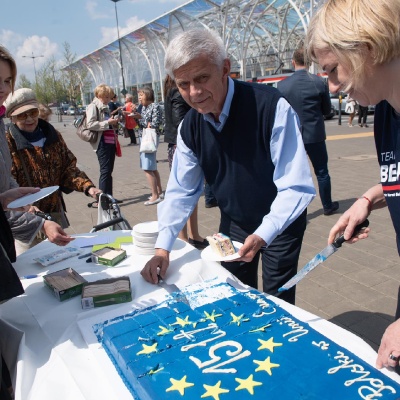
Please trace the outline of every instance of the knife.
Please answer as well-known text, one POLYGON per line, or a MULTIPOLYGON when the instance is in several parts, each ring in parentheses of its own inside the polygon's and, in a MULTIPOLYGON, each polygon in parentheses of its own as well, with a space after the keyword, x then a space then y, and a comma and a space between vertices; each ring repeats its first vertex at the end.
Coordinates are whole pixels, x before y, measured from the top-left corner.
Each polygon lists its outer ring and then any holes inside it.
POLYGON ((166 290, 169 294, 175 293, 175 298, 179 301, 181 301, 189 306, 189 302, 187 298, 175 284, 169 284, 164 281, 161 277, 162 276, 158 275, 158 286, 159 286, 166 290))
MULTIPOLYGON (((278 292, 282 292, 287 290, 291 288, 296 285, 299 281, 303 279, 306 275, 339 249, 345 241, 343 233, 341 236, 337 238, 334 242, 326 247, 319 253, 310 261, 293 277, 285 284, 280 288, 279 287, 278 292)), ((356 236, 359 232, 361 230, 369 226, 369 222, 367 218, 365 221, 356 226, 352 237, 356 236)))

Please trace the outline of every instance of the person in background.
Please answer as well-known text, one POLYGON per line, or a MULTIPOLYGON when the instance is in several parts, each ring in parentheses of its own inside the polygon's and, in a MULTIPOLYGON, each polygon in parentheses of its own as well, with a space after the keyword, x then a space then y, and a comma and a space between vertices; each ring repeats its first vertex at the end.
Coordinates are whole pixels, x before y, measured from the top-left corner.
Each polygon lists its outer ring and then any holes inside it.
POLYGON ((38 107, 39 109, 39 118, 47 122, 49 122, 52 114, 52 110, 46 105, 40 102, 38 107))
POLYGON ((277 87, 289 102, 296 112, 300 121, 302 136, 305 148, 313 166, 317 179, 324 215, 330 215, 337 211, 340 204, 336 201, 332 201, 331 192, 331 180, 328 169, 328 154, 326 144, 326 135, 324 118, 331 110, 331 102, 328 87, 323 78, 308 72, 309 65, 305 62, 304 55, 304 48, 302 46, 293 53, 292 62, 295 71, 292 75, 278 83, 277 87))
MULTIPOLYGON (((34 204, 40 211, 50 214, 53 220, 65 228, 70 225, 66 216, 66 209, 62 194, 74 191, 84 192, 88 196, 95 198, 100 192, 84 172, 79 170, 76 158, 67 146, 60 133, 49 123, 39 118, 39 104, 32 89, 26 88, 21 88, 9 95, 5 103, 7 116, 12 120, 6 135, 12 160, 11 173, 20 186, 43 187, 59 186, 60 189, 34 204)), ((17 240, 18 253, 26 249, 25 245, 17 240)), ((39 236, 38 241, 44 238, 39 236)), ((37 243, 33 242, 30 246, 37 243)))
MULTIPOLYGON (((142 104, 141 113, 135 112, 131 115, 135 118, 139 118, 138 123, 142 133, 144 128, 154 128, 157 134, 157 148, 158 146, 158 141, 160 133, 160 126, 162 122, 162 113, 158 104, 154 102, 154 92, 152 88, 144 87, 138 91, 139 102, 142 104)), ((162 188, 160 175, 157 169, 157 161, 156 156, 157 152, 151 153, 146 153, 140 152, 140 168, 145 171, 146 178, 151 190, 151 195, 148 200, 143 204, 146 206, 155 205, 162 201, 164 196, 162 188)))
POLYGON ((127 146, 137 145, 135 130, 134 130, 137 125, 135 118, 130 114, 134 114, 136 111, 136 106, 133 102, 133 97, 131 94, 127 94, 125 98, 125 105, 122 109, 122 112, 125 117, 125 127, 127 131, 130 138, 130 142, 127 146))
POLYGON ((353 127, 353 120, 355 116, 357 103, 355 99, 354 99, 348 94, 346 98, 346 107, 345 111, 348 112, 349 115, 348 124, 349 127, 353 127))
POLYGON ((295 302, 295 288, 278 294, 278 289, 295 274, 306 224, 306 206, 316 196, 296 114, 278 90, 269 86, 235 81, 230 78, 230 63, 223 41, 216 33, 203 29, 195 29, 183 32, 171 41, 166 51, 165 68, 168 74, 173 77, 183 98, 192 108, 185 116, 178 132, 177 145, 164 201, 158 206, 158 222, 159 232, 155 255, 140 272, 147 282, 158 283, 159 276, 164 277, 169 265, 169 255, 175 239, 196 205, 203 191, 204 179, 210 184, 221 212, 220 232, 230 236, 232 240, 244 243, 238 252, 240 259, 222 265, 244 283, 254 288, 258 288, 258 260, 262 255, 263 289, 266 293, 276 295, 291 303, 295 302))
MULTIPOLYGON (((346 92, 363 106, 375 105, 374 134, 381 175, 381 182, 366 190, 340 218, 329 233, 328 243, 332 243, 338 235, 344 233, 344 238, 353 243, 368 236, 369 228, 355 238, 350 240, 356 226, 365 220, 373 210, 387 206, 395 229, 398 251, 400 255, 400 176, 398 172, 400 157, 400 3, 396 0, 327 0, 311 20, 307 34, 307 50, 309 58, 319 63, 328 76, 330 92, 335 93, 341 90, 346 92)), ((387 328, 381 340, 376 363, 377 368, 388 367, 398 367, 400 356, 400 289, 398 295, 398 305, 394 322, 387 328)))
POLYGON ((114 116, 118 114, 118 112, 122 107, 120 103, 118 102, 116 93, 114 95, 108 103, 108 105, 109 111, 111 116, 114 116))
POLYGON ((358 110, 358 123, 360 127, 368 127, 367 121, 368 111, 368 106, 363 106, 360 104, 359 103, 358 110))
MULTIPOLYGON (((118 125, 118 118, 113 118, 110 114, 108 106, 111 99, 115 96, 113 90, 108 85, 100 84, 95 88, 94 93, 95 97, 92 102, 87 106, 86 111, 87 127, 91 130, 98 131, 97 141, 91 144, 98 158, 100 169, 99 188, 102 192, 113 196, 113 180, 112 176, 116 154, 116 129, 118 125)), ((123 202, 116 199, 117 203, 123 202)))
MULTIPOLYGON (((164 141, 168 143, 168 159, 170 171, 172 167, 173 157, 176 149, 177 133, 178 127, 186 114, 190 110, 190 106, 185 102, 176 86, 175 81, 168 75, 167 75, 164 82, 164 111, 165 115, 164 136, 164 141)), ((191 244, 198 249, 201 250, 208 246, 208 241, 201 237, 198 230, 198 205, 196 205, 186 224, 180 232, 178 236, 181 239, 191 244)))

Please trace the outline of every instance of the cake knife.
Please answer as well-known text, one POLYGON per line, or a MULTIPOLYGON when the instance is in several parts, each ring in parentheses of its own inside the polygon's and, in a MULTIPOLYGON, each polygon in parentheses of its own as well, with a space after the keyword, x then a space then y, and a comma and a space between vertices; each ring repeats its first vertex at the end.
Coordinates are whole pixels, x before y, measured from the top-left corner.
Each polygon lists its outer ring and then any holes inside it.
POLYGON ((169 284, 164 281, 161 277, 162 276, 158 275, 158 286, 162 287, 164 289, 169 293, 171 294, 175 294, 176 299, 185 303, 189 306, 189 302, 187 298, 175 284, 169 284))
MULTIPOLYGON (((280 288, 279 287, 278 292, 282 292, 288 290, 294 286, 306 276, 306 275, 339 249, 345 241, 343 234, 331 244, 326 247, 304 266, 299 272, 280 288)), ((361 230, 369 226, 369 222, 367 218, 365 221, 356 226, 352 237, 356 236, 359 232, 361 230)))

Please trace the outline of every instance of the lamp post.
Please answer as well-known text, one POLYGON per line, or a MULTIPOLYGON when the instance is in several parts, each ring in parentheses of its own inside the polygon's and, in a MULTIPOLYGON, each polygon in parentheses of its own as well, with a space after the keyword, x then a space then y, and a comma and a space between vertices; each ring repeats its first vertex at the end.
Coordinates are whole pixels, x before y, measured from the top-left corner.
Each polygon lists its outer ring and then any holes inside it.
POLYGON ((119 48, 120 63, 121 69, 122 82, 123 88, 121 92, 123 96, 125 96, 127 92, 125 87, 125 83, 123 67, 122 52, 121 46, 121 42, 119 32, 118 16, 117 9, 117 2, 122 0, 111 0, 113 3, 114 1, 116 20, 117 28, 117 32, 119 48))
POLYGON ((37 76, 35 64, 35 58, 44 57, 44 55, 34 56, 34 54, 32 51, 32 56, 23 55, 22 57, 25 58, 31 58, 33 61, 34 70, 35 80, 35 88, 37 85, 37 76))

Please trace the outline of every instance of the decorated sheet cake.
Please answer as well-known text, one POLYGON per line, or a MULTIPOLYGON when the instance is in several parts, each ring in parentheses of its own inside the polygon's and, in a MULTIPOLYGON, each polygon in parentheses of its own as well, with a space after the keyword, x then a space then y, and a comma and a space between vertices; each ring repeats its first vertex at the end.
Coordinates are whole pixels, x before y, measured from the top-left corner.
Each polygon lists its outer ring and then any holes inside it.
POLYGON ((400 399, 400 385, 347 350, 341 347, 296 318, 256 290, 239 291, 224 282, 206 287, 194 285, 185 289, 183 294, 186 301, 182 301, 182 294, 178 294, 155 306, 108 320, 93 326, 96 335, 134 398, 142 400, 195 399, 231 400, 238 399, 277 399, 281 400, 312 399, 318 400, 359 399, 400 399))

